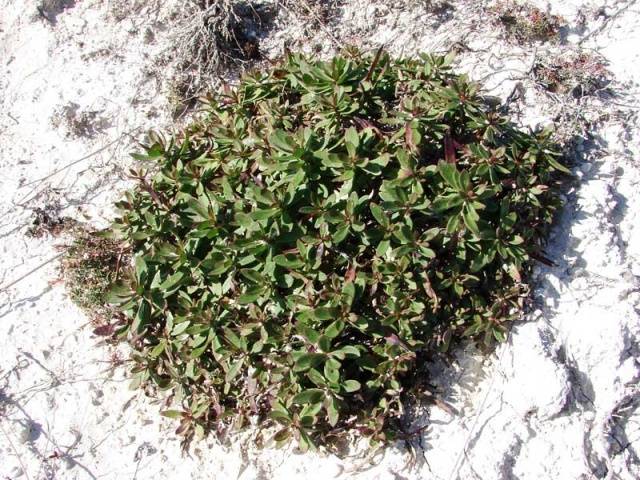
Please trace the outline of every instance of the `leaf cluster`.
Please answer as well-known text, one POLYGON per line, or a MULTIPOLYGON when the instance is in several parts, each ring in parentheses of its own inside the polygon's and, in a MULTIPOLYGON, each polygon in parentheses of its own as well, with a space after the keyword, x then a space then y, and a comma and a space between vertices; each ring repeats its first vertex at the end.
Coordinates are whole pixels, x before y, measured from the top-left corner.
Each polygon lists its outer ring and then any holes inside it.
POLYGON ((484 101, 475 84, 451 71, 451 57, 424 55, 417 59, 393 59, 379 51, 375 57, 349 51, 325 63, 292 53, 270 71, 244 75, 237 88, 224 90, 204 103, 202 115, 178 135, 167 139, 155 133, 138 159, 149 166, 130 172, 139 185, 118 204, 121 214, 114 226, 135 252, 129 281, 115 289, 111 297, 130 318, 122 334, 135 346, 136 380, 169 392, 176 409, 164 413, 180 420, 179 432, 187 437, 244 425, 252 419, 277 427, 277 443, 295 436, 303 450, 354 429, 380 442, 396 436, 403 395, 415 384, 414 372, 432 351, 446 349, 451 341, 467 335, 488 343, 505 338, 506 324, 520 313, 527 290, 522 278, 532 257, 540 257, 542 242, 558 205, 558 174, 567 170, 559 162, 547 132, 520 132, 484 101))

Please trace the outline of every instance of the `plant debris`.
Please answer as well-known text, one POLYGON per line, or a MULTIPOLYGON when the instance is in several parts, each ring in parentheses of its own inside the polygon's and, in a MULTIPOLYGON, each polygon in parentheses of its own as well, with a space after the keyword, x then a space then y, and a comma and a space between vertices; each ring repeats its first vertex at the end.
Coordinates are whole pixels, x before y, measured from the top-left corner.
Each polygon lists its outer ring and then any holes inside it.
POLYGON ((59 235, 66 229, 75 226, 76 221, 68 217, 60 216, 58 205, 50 205, 43 207, 36 207, 33 211, 33 218, 31 226, 27 229, 26 236, 34 238, 40 238, 49 235, 55 237, 59 235))
POLYGON ((497 3, 491 10, 496 15, 499 22, 505 29, 508 35, 519 42, 528 43, 539 42, 558 41, 560 37, 560 27, 567 22, 561 17, 547 13, 536 7, 526 4, 520 4, 511 0, 504 0, 497 3))
POLYGON ((534 66, 532 71, 534 79, 547 90, 552 92, 563 93, 571 92, 576 97, 591 95, 606 88, 612 77, 603 60, 592 54, 585 52, 580 52, 576 54, 565 54, 546 60, 540 59, 534 66))
POLYGON ((175 12, 173 20, 179 24, 174 33, 171 47, 159 61, 159 69, 169 65, 175 70, 171 88, 175 99, 177 115, 186 107, 193 106, 197 97, 202 94, 205 87, 218 80, 227 70, 240 67, 251 61, 259 59, 261 55, 259 44, 260 37, 270 26, 275 13, 273 5, 256 2, 232 0, 187 0, 181 8, 175 12))
POLYGON ((73 138, 87 138, 92 139, 112 126, 110 121, 101 115, 103 112, 99 111, 87 110, 82 109, 80 105, 74 102, 70 102, 60 109, 52 118, 52 124, 56 127, 63 126, 66 131, 67 136, 73 138))
POLYGON ((113 333, 114 327, 109 326, 114 319, 122 318, 108 305, 107 296, 112 286, 118 279, 130 258, 128 250, 118 241, 107 238, 102 234, 88 230, 81 226, 76 224, 70 232, 72 240, 71 245, 67 248, 61 264, 61 272, 70 298, 76 305, 90 313, 96 325, 96 335, 109 335, 113 333))
POLYGON ((41 0, 36 8, 39 17, 47 21, 52 25, 56 25, 57 21, 57 16, 61 14, 66 9, 75 7, 76 0, 41 0))

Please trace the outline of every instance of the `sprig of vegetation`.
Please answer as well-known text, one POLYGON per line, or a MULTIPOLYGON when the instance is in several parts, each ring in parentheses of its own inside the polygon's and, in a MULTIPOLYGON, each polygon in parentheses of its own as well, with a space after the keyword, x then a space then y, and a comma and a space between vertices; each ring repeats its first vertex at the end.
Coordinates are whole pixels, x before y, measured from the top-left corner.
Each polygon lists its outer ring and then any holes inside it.
POLYGON ((554 41, 558 41, 560 36, 560 27, 567 23, 562 17, 545 12, 534 6, 525 4, 521 4, 512 0, 502 0, 490 9, 496 15, 499 21, 505 29, 507 33, 519 42, 526 43, 554 41))
POLYGON ((66 227, 70 234, 72 241, 66 250, 61 265, 62 274, 71 300, 79 307, 100 317, 105 316, 105 307, 108 303, 108 295, 117 279, 121 266, 126 266, 128 253, 119 242, 108 238, 103 234, 86 229, 66 219, 65 225, 61 224, 59 228, 66 227))
POLYGON ((139 185, 118 204, 121 212, 114 229, 131 247, 134 259, 127 282, 114 289, 112 297, 130 320, 120 334, 133 344, 136 381, 168 391, 176 408, 163 413, 180 421, 178 432, 188 438, 258 419, 263 426, 278 425, 274 441, 283 443, 293 436, 304 450, 354 429, 378 442, 397 437, 403 396, 414 384, 413 370, 433 351, 446 349, 451 342, 465 336, 489 343, 505 339, 508 321, 518 317, 527 289, 523 279, 531 258, 543 258, 542 242, 558 206, 558 175, 565 170, 545 131, 521 132, 482 100, 477 85, 451 71, 451 57, 423 55, 418 59, 394 60, 381 52, 373 57, 350 50, 328 62, 315 61, 293 53, 270 71, 247 74, 237 86, 208 99, 199 118, 176 137, 153 134, 144 154, 134 156, 147 166, 130 172, 139 185))
POLYGON ((576 98, 594 94, 606 89, 611 80, 611 74, 608 70, 604 61, 593 53, 586 52, 564 53, 555 57, 540 58, 535 64, 531 72, 535 81, 549 91, 560 93, 571 92, 576 98))

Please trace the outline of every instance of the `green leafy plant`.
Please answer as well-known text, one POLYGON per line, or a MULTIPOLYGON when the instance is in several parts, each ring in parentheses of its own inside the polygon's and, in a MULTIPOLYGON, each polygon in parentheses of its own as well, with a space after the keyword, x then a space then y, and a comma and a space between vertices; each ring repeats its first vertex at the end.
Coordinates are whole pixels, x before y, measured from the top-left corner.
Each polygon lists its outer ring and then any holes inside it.
POLYGON ((257 420, 264 426, 277 426, 274 441, 283 442, 294 436, 303 450, 355 430, 377 442, 397 438, 403 395, 415 385, 415 371, 433 351, 446 349, 451 341, 467 335, 488 343, 505 338, 508 322, 519 316, 527 289, 523 279, 532 258, 543 258, 542 243, 557 206, 558 174, 565 172, 546 132, 521 132, 482 100, 477 85, 451 71, 451 57, 423 55, 418 59, 393 60, 381 52, 373 57, 350 50, 328 62, 316 61, 292 53, 270 71, 246 74, 237 86, 207 100, 198 119, 171 139, 153 133, 143 154, 134 155, 144 166, 130 172, 139 185, 118 204, 121 212, 114 229, 134 252, 129 280, 113 290, 112 299, 130 319, 119 333, 133 344, 136 381, 167 391, 174 408, 163 413, 180 421, 178 432, 188 438, 257 420))

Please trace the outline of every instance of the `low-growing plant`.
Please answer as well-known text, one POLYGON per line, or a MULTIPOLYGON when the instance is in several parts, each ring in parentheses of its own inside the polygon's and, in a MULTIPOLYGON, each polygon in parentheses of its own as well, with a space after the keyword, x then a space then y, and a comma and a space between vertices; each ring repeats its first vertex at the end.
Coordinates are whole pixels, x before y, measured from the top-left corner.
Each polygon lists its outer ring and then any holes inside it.
POLYGON ((62 275, 70 298, 77 306, 93 314, 100 323, 104 322, 107 313, 114 313, 105 308, 108 303, 107 297, 115 283, 119 274, 126 266, 128 262, 128 253, 120 242, 107 238, 103 234, 89 230, 74 222, 68 229, 71 241, 63 256, 61 266, 62 275))
POLYGON ((575 97, 581 97, 594 94, 599 90, 605 89, 611 80, 611 75, 602 59, 593 54, 585 52, 580 52, 575 54, 567 54, 536 62, 532 71, 534 79, 548 91, 562 93, 572 92, 575 97))
POLYGON ((133 260, 128 281, 114 288, 112 299, 130 319, 118 333, 134 346, 135 381, 168 392, 166 416, 179 419, 178 433, 190 438, 256 420, 263 426, 278 426, 273 439, 280 444, 295 436, 302 449, 334 440, 354 429, 376 442, 398 437, 403 396, 415 384, 414 372, 430 354, 465 336, 489 343, 505 339, 508 321, 519 317, 527 290, 524 279, 531 258, 543 258, 542 243, 559 202, 556 191, 562 166, 546 131, 522 132, 483 101, 477 85, 451 71, 451 57, 421 55, 419 59, 394 60, 380 52, 372 57, 350 50, 326 63, 291 54, 268 72, 253 72, 243 77, 238 85, 209 98, 198 118, 177 136, 152 135, 144 153, 134 155, 144 166, 130 172, 139 185, 118 204, 121 212, 114 230, 132 248, 133 260))
POLYGON ((508 35, 523 43, 542 42, 559 40, 560 28, 565 22, 563 18, 558 16, 547 13, 533 6, 525 4, 520 4, 511 0, 499 1, 492 9, 493 13, 496 14, 499 21, 506 30, 508 35))

